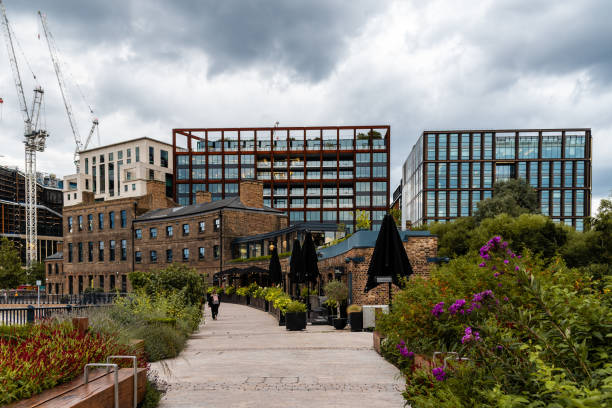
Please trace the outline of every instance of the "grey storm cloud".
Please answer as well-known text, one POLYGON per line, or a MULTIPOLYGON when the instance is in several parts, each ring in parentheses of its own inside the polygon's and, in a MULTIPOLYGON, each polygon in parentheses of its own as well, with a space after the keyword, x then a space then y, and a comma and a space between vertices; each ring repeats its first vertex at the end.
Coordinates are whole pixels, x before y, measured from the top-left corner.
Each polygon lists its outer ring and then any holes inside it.
POLYGON ((10 2, 11 12, 24 14, 39 9, 46 13, 56 37, 71 38, 71 49, 122 42, 128 43, 138 54, 138 58, 148 57, 181 61, 186 51, 200 51, 206 54, 210 61, 208 73, 212 76, 227 72, 233 72, 255 65, 263 65, 293 73, 296 79, 315 82, 326 78, 345 54, 346 46, 351 38, 358 35, 371 17, 384 11, 387 1, 356 0, 349 2, 337 0, 285 1, 227 0, 183 0, 171 2, 138 0, 129 2, 121 0, 83 2, 78 0, 52 1, 10 2))

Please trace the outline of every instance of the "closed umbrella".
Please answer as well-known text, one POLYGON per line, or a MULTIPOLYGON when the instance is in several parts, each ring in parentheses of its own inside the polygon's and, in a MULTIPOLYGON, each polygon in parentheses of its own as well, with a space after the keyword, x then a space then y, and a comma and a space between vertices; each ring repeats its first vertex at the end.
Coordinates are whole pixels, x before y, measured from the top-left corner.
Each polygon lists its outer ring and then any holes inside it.
POLYGON ((400 277, 410 276, 413 271, 394 220, 390 214, 386 214, 382 222, 381 228, 378 235, 367 273, 368 277, 364 292, 367 292, 375 287, 380 283, 377 278, 382 277, 390 277, 389 288, 389 302, 391 305, 391 283, 400 286, 400 277))
POLYGON ((302 249, 303 263, 303 282, 307 283, 309 291, 307 296, 308 312, 310 317, 310 283, 316 283, 319 276, 318 263, 318 257, 311 233, 307 231, 302 249))
POLYGON ((276 285, 282 282, 282 272, 279 258, 276 246, 274 246, 272 250, 269 267, 269 277, 272 285, 276 285))
POLYGON ((295 239, 293 243, 293 247, 290 260, 290 270, 289 274, 291 295, 293 295, 293 284, 296 283, 296 284, 300 282, 300 277, 302 276, 303 266, 303 262, 302 251, 299 240, 295 239))

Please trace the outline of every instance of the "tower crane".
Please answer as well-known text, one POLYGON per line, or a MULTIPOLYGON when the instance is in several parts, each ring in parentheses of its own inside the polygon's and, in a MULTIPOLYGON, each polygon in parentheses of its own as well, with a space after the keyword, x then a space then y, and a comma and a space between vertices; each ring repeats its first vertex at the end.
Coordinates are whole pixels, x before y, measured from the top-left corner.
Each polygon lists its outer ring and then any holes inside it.
MULTIPOLYGON (((63 74, 60 66, 59 53, 53 36, 48 27, 46 15, 38 11, 41 22, 47 43, 50 55, 55 72, 66 111, 75 142, 74 162, 78 173, 79 171, 79 153, 87 149, 94 133, 97 129, 99 122, 97 118, 92 118, 92 125, 84 144, 82 140, 76 122, 63 74)), ((94 112, 90 106, 88 106, 90 112, 93 116, 94 112)))
MULTIPOLYGON (((35 86, 31 108, 29 111, 24 93, 13 41, 13 33, 9 23, 4 5, 0 0, 0 7, 2 14, 2 24, 6 42, 9 59, 17 91, 20 108, 24 122, 25 168, 26 230, 26 265, 29 269, 37 259, 37 202, 36 179, 36 153, 44 151, 48 134, 45 130, 39 129, 39 118, 44 92, 41 86, 35 86)), ((35 81, 37 76, 33 74, 35 81)))

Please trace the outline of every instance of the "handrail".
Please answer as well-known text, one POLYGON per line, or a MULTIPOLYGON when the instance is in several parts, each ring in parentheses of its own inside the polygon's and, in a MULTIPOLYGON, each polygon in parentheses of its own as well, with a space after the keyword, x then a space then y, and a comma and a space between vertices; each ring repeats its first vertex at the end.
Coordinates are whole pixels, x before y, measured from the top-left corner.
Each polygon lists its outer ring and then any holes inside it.
POLYGON ((85 365, 84 370, 84 383, 87 384, 88 382, 88 368, 93 367, 106 367, 108 373, 109 368, 113 368, 115 373, 114 378, 114 404, 115 408, 119 408, 119 402, 118 369, 118 364, 90 363, 85 365))
POLYGON ((107 364, 108 363, 113 359, 130 359, 133 361, 134 393, 134 403, 132 407, 137 408, 138 403, 137 390, 138 383, 137 385, 137 360, 136 356, 126 356, 114 355, 112 356, 108 356, 106 360, 107 364))

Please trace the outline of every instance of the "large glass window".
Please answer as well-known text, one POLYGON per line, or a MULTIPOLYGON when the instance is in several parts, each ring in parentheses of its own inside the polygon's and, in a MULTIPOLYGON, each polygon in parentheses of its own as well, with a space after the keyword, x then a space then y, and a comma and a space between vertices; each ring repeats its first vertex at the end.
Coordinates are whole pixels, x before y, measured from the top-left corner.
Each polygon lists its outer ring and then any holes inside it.
POLYGON ((446 188, 446 163, 439 163, 438 166, 438 188, 446 188))
POLYGON ((104 241, 99 241, 99 253, 98 260, 101 262, 105 261, 104 260, 104 241))
POLYGON ((585 191, 583 190, 576 190, 576 198, 575 215, 578 216, 584 216, 585 196, 585 191))
POLYGON ((441 160, 447 160, 447 153, 448 155, 447 148, 447 135, 445 134, 442 134, 438 135, 438 159, 441 160))
POLYGON ((222 177, 222 168, 209 168, 209 178, 212 179, 221 179, 222 177))
POLYGON ((452 160, 457 160, 458 158, 459 138, 458 134, 451 134, 450 137, 450 152, 449 159, 452 160))
POLYGON ((73 243, 69 243, 68 246, 68 262, 71 263, 73 262, 73 243))
POLYGON ((502 134, 500 135, 496 135, 496 159, 514 159, 515 155, 515 135, 510 135, 502 134))
POLYGON ((452 217, 456 217, 458 213, 458 192, 456 191, 450 191, 449 194, 449 216, 452 217))
POLYGON ((568 158, 584 158, 585 142, 585 136, 566 136, 565 157, 568 158))
POLYGON ((434 134, 431 134, 427 135, 427 159, 430 160, 435 160, 436 158, 436 144, 435 140, 436 136, 434 134))
MULTIPOLYGON (((189 155, 177 155, 177 166, 188 166, 189 164, 189 155)), ((194 160, 197 158, 202 157, 206 157, 204 156, 193 156, 194 160)), ((197 163, 200 164, 205 164, 203 163, 197 163)))
POLYGON ((538 162, 530 162, 529 165, 529 183, 532 187, 537 188, 538 186, 538 162))
POLYGON ((541 187, 550 187, 550 163, 548 162, 542 162, 541 165, 541 187))
POLYGON ((366 207, 370 206, 370 196, 362 196, 358 195, 357 197, 356 195, 356 206, 361 207, 366 207))
POLYGON ((492 148, 493 144, 492 139, 492 134, 490 133, 485 133, 484 136, 484 159, 492 159, 492 148))
POLYGON ((559 190, 552 190, 552 215, 553 217, 558 216, 560 216, 561 202, 561 191, 559 190))
POLYGON ((149 164, 152 165, 154 164, 154 147, 149 147, 148 152, 149 150, 149 164))
POLYGON ((573 162, 567 160, 564 164, 564 186, 567 187, 572 187, 573 185, 573 162))
MULTIPOLYGON (((387 167, 385 166, 374 166, 372 169, 372 177, 375 178, 382 178, 386 177, 387 169, 387 167)), ((336 173, 334 172, 333 172, 334 174, 336 173)))
POLYGON ((120 212, 121 228, 126 228, 127 226, 127 214, 126 210, 121 210, 120 212))
POLYGON ((573 203, 572 190, 565 190, 564 193, 564 211, 563 215, 566 216, 573 216, 573 203))
POLYGON ((461 188, 469 188, 470 183, 469 179, 470 173, 469 167, 469 163, 461 163, 461 188))
POLYGON ((160 161, 161 167, 163 167, 167 168, 168 166, 168 152, 164 150, 160 150, 160 161))
MULTIPOLYGON (((368 166, 359 166, 361 167, 356 167, 356 178, 369 178, 370 176, 370 167, 368 166)), ((311 173, 309 172, 308 172, 309 174, 311 173)))
POLYGON ((450 163, 449 166, 450 170, 449 175, 450 173, 450 178, 449 187, 452 188, 457 188, 458 186, 458 163, 450 163))
POLYGON ((356 156, 356 162, 359 163, 370 163, 370 154, 368 153, 357 153, 356 156))
POLYGON ((435 180, 436 172, 436 167, 435 163, 428 163, 427 168, 427 187, 430 188, 435 188, 436 184, 435 180))
POLYGON ((109 243, 109 261, 115 261, 116 242, 115 240, 110 240, 109 243))
POLYGON ((517 177, 522 179, 527 180, 527 163, 525 162, 519 162, 518 165, 518 172, 517 177))
POLYGON ((472 215, 477 209, 477 205, 480 200, 480 191, 472 191, 472 215))
POLYGON ((88 262, 93 262, 93 255, 94 249, 93 242, 88 242, 88 262))
POLYGON ((304 213, 300 211, 301 212, 296 212, 292 211, 291 213, 290 211, 290 221, 295 222, 303 222, 304 220, 304 213))
POLYGON ((379 153, 374 153, 372 154, 373 162, 376 163, 387 163, 387 153, 383 152, 377 152, 379 153))
POLYGON ((446 217, 446 192, 442 191, 438 191, 438 204, 437 213, 438 217, 446 217))
POLYGON ((585 173, 585 162, 583 161, 579 161, 577 162, 576 163, 576 187, 584 187, 585 173))
POLYGON ((519 159, 536 159, 538 156, 538 143, 539 139, 538 136, 519 136, 519 159))
POLYGON ((314 221, 319 222, 321 218, 321 212, 319 211, 306 211, 306 221, 314 221))
POLYGON ((121 240, 121 261, 123 261, 127 260, 127 240, 121 240))
POLYGON ((385 206, 386 204, 386 196, 380 195, 376 195, 372 197, 372 206, 378 207, 385 206))
POLYGON ((477 160, 481 158, 481 134, 473 134, 472 137, 472 159, 477 160))
POLYGON ((370 183, 368 182, 357 182, 356 185, 356 191, 359 192, 370 192, 370 183))
POLYGON ((461 216, 469 216, 469 191, 461 191, 461 216))
POLYGON ((560 135, 556 136, 542 136, 542 158, 561 158, 561 148, 562 138, 560 135))
POLYGON ((206 169, 204 168, 194 168, 192 171, 192 178, 198 180, 202 180, 206 178, 206 169))
POLYGON ((461 137, 461 159, 463 160, 467 160, 469 159, 470 151, 470 135, 468 134, 462 134, 461 137))
POLYGON ((427 194, 427 216, 430 217, 435 217, 436 213, 436 201, 435 192, 433 191, 428 191, 427 194))
POLYGON ((553 187, 560 187, 561 185, 561 162, 556 160, 553 164, 552 174, 553 178, 553 187))
POLYGON ((225 178, 228 179, 238 179, 238 168, 230 168, 226 167, 225 170, 225 178))
POLYGON ((496 181, 505 181, 515 177, 515 168, 514 164, 497 164, 496 167, 496 181))
POLYGON ((472 163, 472 188, 480 188, 481 181, 481 177, 480 164, 481 163, 476 162, 472 163))
POLYGON ((244 179, 254 179, 255 175, 255 169, 251 167, 242 167, 241 170, 241 178, 244 179))

